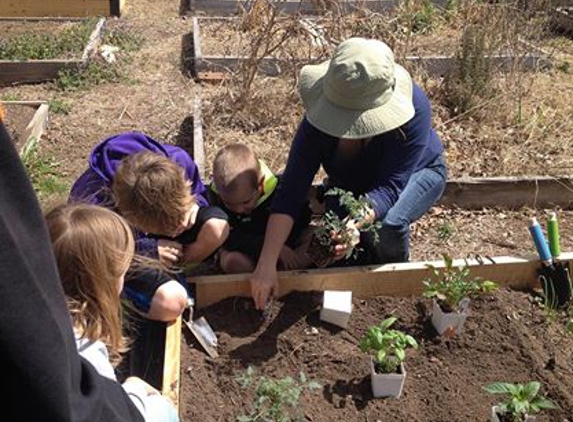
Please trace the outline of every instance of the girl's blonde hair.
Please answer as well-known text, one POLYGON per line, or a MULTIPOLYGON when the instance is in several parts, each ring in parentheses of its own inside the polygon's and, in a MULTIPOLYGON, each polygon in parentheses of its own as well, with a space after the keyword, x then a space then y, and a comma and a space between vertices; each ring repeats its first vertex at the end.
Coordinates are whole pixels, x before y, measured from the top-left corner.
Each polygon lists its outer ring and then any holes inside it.
POLYGON ((52 244, 73 324, 77 334, 92 341, 101 340, 107 345, 112 365, 116 365, 121 361, 120 353, 127 351, 126 340, 122 333, 122 324, 120 296, 120 280, 129 267, 134 255, 134 238, 130 227, 122 217, 110 210, 99 206, 83 204, 57 206, 45 216, 52 244))

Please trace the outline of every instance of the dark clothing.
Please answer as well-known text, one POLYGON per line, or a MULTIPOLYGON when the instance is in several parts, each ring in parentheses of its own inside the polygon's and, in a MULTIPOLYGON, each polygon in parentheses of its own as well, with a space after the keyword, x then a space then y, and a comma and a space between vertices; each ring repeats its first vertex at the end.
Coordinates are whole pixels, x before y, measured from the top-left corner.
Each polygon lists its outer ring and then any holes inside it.
MULTIPOLYGON (((232 212, 226 207, 212 185, 208 192, 210 203, 217 205, 228 215, 228 219, 231 230, 228 238, 223 247, 227 250, 241 252, 256 261, 260 255, 263 246, 266 227, 271 211, 271 206, 274 200, 277 185, 280 183, 280 176, 276 176, 261 162, 264 177, 263 186, 263 193, 252 212, 248 215, 243 215, 232 212)), ((311 218, 311 212, 307 200, 295 221, 293 228, 286 243, 289 247, 293 248, 298 245, 300 235, 309 225, 311 218)))
POLYGON ((351 191, 357 195, 365 194, 372 206, 378 219, 382 219, 388 211, 397 201, 412 174, 426 167, 442 154, 443 148, 437 135, 431 126, 431 109, 429 101, 424 93, 418 86, 414 85, 413 100, 416 114, 412 119, 400 128, 374 137, 358 155, 349 159, 342 159, 336 155, 339 140, 322 132, 313 126, 305 119, 301 122, 291 147, 287 165, 272 208, 272 212, 290 215, 295 219, 302 208, 309 188, 321 164, 329 177, 330 185, 351 191))
POLYGON ((206 222, 210 219, 218 219, 227 221, 229 218, 226 212, 217 206, 207 206, 199 209, 195 223, 191 228, 175 238, 171 239, 183 245, 188 245, 195 242, 197 240, 199 233, 206 222))
POLYGON ((10 420, 28 422, 33 421, 56 422, 116 422, 143 421, 142 416, 133 404, 119 383, 100 376, 92 365, 79 356, 71 323, 50 242, 40 208, 24 169, 4 125, 0 121, 0 265, 2 269, 0 280, 0 297, 2 301, 0 308, 0 371, 9 383, 4 393, 2 410, 10 420))

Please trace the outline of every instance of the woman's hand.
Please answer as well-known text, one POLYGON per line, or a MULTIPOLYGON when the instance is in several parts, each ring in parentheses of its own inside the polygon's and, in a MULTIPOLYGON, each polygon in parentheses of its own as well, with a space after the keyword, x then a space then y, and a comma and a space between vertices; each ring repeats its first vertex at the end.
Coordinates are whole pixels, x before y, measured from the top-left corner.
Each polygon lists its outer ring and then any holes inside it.
POLYGON ((346 221, 346 230, 343 232, 331 232, 331 238, 335 246, 334 245, 333 257, 335 261, 343 258, 347 258, 351 255, 352 251, 360 241, 360 234, 357 223, 353 220, 350 219, 346 221))
POLYGON ((278 292, 278 278, 276 266, 257 265, 257 266, 250 280, 251 292, 257 310, 263 310, 270 298, 274 297, 278 292))
POLYGON ((183 254, 183 246, 179 243, 175 241, 164 239, 159 239, 157 243, 158 247, 158 255, 160 260, 165 264, 169 266, 177 264, 181 258, 183 254))

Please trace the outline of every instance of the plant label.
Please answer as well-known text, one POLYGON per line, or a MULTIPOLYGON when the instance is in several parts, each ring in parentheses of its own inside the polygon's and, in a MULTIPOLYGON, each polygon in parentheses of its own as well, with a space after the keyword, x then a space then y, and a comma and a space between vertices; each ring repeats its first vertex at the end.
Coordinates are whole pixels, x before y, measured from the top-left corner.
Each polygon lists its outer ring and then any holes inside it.
POLYGON ((350 315, 352 311, 352 291, 324 291, 323 302, 323 306, 320 313, 320 319, 340 327, 345 328, 347 327, 350 315))

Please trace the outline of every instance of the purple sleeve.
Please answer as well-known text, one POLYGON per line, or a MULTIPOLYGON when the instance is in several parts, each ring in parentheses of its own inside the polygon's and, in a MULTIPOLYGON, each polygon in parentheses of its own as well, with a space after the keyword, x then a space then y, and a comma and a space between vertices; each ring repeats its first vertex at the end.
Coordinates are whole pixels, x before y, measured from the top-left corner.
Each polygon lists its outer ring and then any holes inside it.
POLYGON ((396 203, 400 194, 406 185, 411 175, 416 168, 429 142, 431 131, 431 113, 430 104, 424 93, 415 87, 414 95, 415 115, 410 121, 400 128, 404 136, 398 136, 393 139, 384 142, 384 148, 377 178, 380 182, 377 186, 365 194, 372 205, 377 218, 383 218, 391 207, 396 203))
POLYGON ((68 201, 71 202, 80 202, 109 207, 112 205, 111 193, 105 181, 92 170, 88 169, 76 180, 71 189, 68 201))
POLYGON ((135 235, 137 236, 135 248, 137 254, 152 258, 157 259, 159 258, 158 251, 158 242, 156 238, 146 236, 142 233, 139 232, 135 235))
POLYGON ((305 118, 299 126, 290 149, 287 165, 283 174, 274 200, 271 209, 273 213, 287 214, 296 220, 301 210, 307 199, 308 192, 314 177, 318 170, 321 164, 322 156, 323 143, 328 142, 321 133, 311 126, 305 118))
POLYGON ((186 151, 179 147, 171 145, 163 145, 167 152, 170 159, 185 169, 186 176, 192 182, 192 191, 196 198, 200 206, 204 207, 209 205, 206 195, 206 189, 202 181, 196 164, 186 151))

